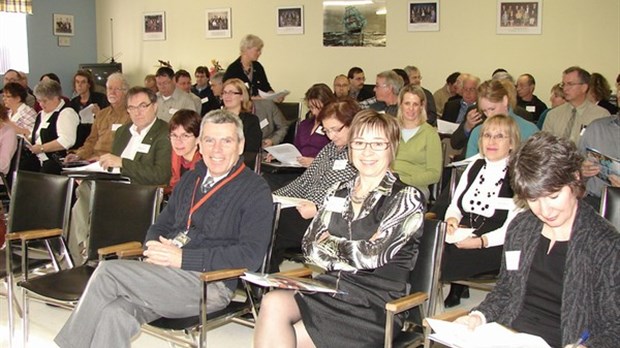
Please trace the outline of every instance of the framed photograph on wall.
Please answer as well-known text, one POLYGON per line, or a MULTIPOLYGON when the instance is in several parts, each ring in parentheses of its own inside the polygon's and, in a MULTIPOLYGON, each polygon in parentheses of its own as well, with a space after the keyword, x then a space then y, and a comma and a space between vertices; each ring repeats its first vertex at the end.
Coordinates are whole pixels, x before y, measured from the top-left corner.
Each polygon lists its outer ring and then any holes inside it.
POLYGON ((303 6, 296 6, 294 7, 278 7, 276 20, 277 34, 304 34, 304 23, 303 6))
POLYGON ((529 35, 542 34, 542 0, 497 0, 497 34, 522 34, 529 35))
POLYGON ((387 41, 387 10, 385 1, 336 1, 328 0, 323 2, 323 47, 386 47, 387 41))
POLYGON ((206 38, 231 38, 232 34, 231 27, 232 29, 231 18, 231 8, 222 8, 218 9, 206 9, 206 38))
POLYGON ((53 34, 57 36, 75 36, 74 15, 58 14, 53 14, 53 34))
POLYGON ((159 12, 149 12, 143 13, 142 32, 143 30, 143 40, 166 40, 166 29, 165 12, 161 11, 159 12))
POLYGON ((412 1, 409 1, 408 8, 408 31, 412 32, 419 31, 439 31, 439 0, 416 0, 412 1))

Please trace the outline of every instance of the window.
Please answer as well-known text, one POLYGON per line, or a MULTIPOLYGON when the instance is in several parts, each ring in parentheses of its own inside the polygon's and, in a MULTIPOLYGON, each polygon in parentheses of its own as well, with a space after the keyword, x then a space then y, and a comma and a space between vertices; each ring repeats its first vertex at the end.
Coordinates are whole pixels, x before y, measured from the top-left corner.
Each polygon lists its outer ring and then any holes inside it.
POLYGON ((0 12, 0 74, 4 74, 8 69, 12 69, 24 72, 29 73, 28 43, 27 38, 26 14, 18 13, 0 12))

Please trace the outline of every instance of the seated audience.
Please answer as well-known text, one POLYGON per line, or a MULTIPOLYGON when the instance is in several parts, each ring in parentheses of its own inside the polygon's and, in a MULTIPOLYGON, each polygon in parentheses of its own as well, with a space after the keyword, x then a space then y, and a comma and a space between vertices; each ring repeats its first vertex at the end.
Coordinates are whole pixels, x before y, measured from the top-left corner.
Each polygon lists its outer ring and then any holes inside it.
MULTIPOLYGON (((168 123, 156 117, 157 105, 157 95, 151 90, 144 87, 132 87, 127 93, 127 108, 131 121, 119 127, 115 132, 111 152, 99 156, 99 164, 105 169, 119 169, 121 175, 129 178, 132 183, 144 185, 165 185, 169 183, 171 172, 171 147, 168 135, 168 123)), ((77 201, 72 209, 69 237, 69 249, 76 264, 82 264, 86 259, 89 224, 90 181, 84 180, 76 190, 77 201)))
MULTIPOLYGON (((617 159, 620 158, 620 110, 610 117, 595 120, 586 128, 578 146, 581 153, 585 155, 585 160, 582 166, 582 173, 586 182, 586 195, 583 200, 592 205, 598 212, 600 204, 600 199, 603 189, 608 186, 620 187, 620 176, 608 172, 608 169, 603 167, 599 161, 594 158, 587 156, 587 148, 593 149, 609 157, 617 159), (603 170, 607 176, 607 180, 603 180, 599 175, 603 170)), ((620 97, 620 86, 616 94, 620 97)), ((619 171, 618 165, 613 166, 619 171)))
POLYGON ((429 191, 428 186, 439 181, 442 169, 442 151, 441 142, 437 130, 426 122, 426 95, 419 86, 407 85, 401 90, 398 98, 399 104, 397 117, 401 128, 401 138, 394 162, 394 171, 405 184, 415 187, 423 193, 426 202, 429 197, 429 191))
POLYGON ((205 66, 198 66, 195 70, 194 76, 197 82, 192 86, 191 91, 193 93, 200 98, 201 104, 201 108, 200 115, 203 116, 207 113, 212 110, 219 109, 221 105, 219 101, 214 95, 212 89, 210 85, 210 76, 209 69, 205 66))
POLYGON ((92 74, 86 70, 78 70, 74 76, 73 81, 74 85, 75 97, 71 100, 70 105, 78 114, 83 109, 92 104, 93 106, 92 112, 96 114, 102 109, 108 106, 109 104, 105 94, 101 93, 95 91, 95 83, 92 74))
MULTIPOLYGON (((385 325, 385 303, 407 294, 409 275, 416 262, 423 221, 424 203, 420 191, 399 181, 389 168, 399 143, 399 128, 396 120, 388 115, 382 115, 373 110, 365 110, 357 114, 352 124, 349 145, 351 160, 360 174, 338 184, 325 198, 326 204, 320 208, 303 238, 303 252, 310 261, 325 269, 316 279, 339 290, 343 294, 304 293, 288 290, 273 290, 263 298, 254 338, 254 347, 379 347, 383 345, 385 325)), ((403 321, 397 319, 393 335, 399 332, 403 321)))
POLYGON ((37 116, 30 141, 27 147, 29 151, 23 151, 24 156, 20 161, 20 169, 55 174, 60 174, 62 167, 62 159, 66 156, 67 150, 73 146, 76 140, 77 127, 79 123, 79 116, 62 98, 62 91, 60 85, 56 81, 49 79, 36 84, 34 91, 37 100, 42 109, 37 116))
POLYGON ((36 111, 25 103, 27 92, 23 86, 15 82, 11 82, 4 85, 2 97, 4 105, 8 110, 8 117, 7 124, 13 128, 16 134, 20 134, 27 138, 31 137, 32 132, 37 114, 36 111))
POLYGON ((224 81, 222 94, 225 109, 238 116, 242 122, 245 140, 244 144, 243 159, 245 163, 249 168, 254 169, 257 154, 261 151, 262 135, 258 117, 251 113, 252 109, 252 102, 249 95, 248 90, 244 84, 240 79, 235 78, 224 81))
POLYGON ((312 162, 317 155, 330 141, 322 129, 318 116, 325 105, 335 101, 335 96, 327 85, 321 83, 314 85, 306 91, 304 99, 309 110, 306 118, 299 123, 295 136, 294 143, 295 147, 300 151, 302 157, 298 159, 299 163, 305 167, 309 167, 312 162))
POLYGON ((194 169, 197 163, 202 159, 201 154, 198 148, 201 117, 195 111, 184 109, 176 112, 171 119, 169 123, 169 135, 172 149, 171 156, 171 162, 172 166, 170 183, 165 193, 170 193, 181 178, 183 174, 194 169))
POLYGON ((374 97, 374 92, 371 88, 367 88, 365 84, 365 75, 363 70, 359 67, 353 67, 348 70, 347 76, 350 83, 349 96, 355 100, 359 102, 374 97))
POLYGON ((267 99, 257 99, 252 101, 252 113, 258 117, 262 133, 262 146, 266 147, 279 144, 284 139, 289 127, 288 123, 280 109, 273 100, 267 99))
POLYGON ((219 71, 214 74, 211 77, 209 84, 212 90, 213 94, 215 98, 215 103, 213 104, 214 108, 213 110, 223 108, 222 94, 223 84, 224 72, 219 71))
POLYGON ((129 86, 125 77, 120 73, 113 73, 108 78, 106 84, 107 99, 109 106, 98 112, 90 132, 83 145, 78 150, 73 150, 66 156, 65 161, 67 163, 80 160, 95 161, 99 160, 100 156, 111 152, 115 134, 117 129, 130 121, 129 113, 127 112, 126 97, 129 86))
POLYGON ((191 76, 189 72, 185 70, 181 69, 175 72, 174 77, 175 87, 180 90, 187 93, 187 94, 193 102, 195 106, 194 112, 201 112, 202 108, 202 102, 200 98, 191 91, 192 87, 191 80, 191 76))
POLYGON ((555 108, 548 113, 542 129, 555 135, 560 136, 578 143, 583 129, 589 125, 593 120, 611 115, 607 110, 590 102, 587 97, 591 76, 587 71, 579 67, 574 66, 566 69, 563 73, 561 88, 563 88, 564 96, 566 103, 555 108))
POLYGON ((517 106, 522 107, 533 116, 532 122, 537 123, 542 113, 547 109, 547 105, 538 98, 534 93, 536 83, 534 77, 530 74, 522 74, 517 80, 516 88, 517 94, 517 106))
POLYGON ((436 126, 438 116, 437 113, 436 106, 433 94, 430 91, 421 86, 422 75, 418 67, 412 66, 405 66, 404 70, 408 76, 409 83, 405 83, 405 85, 409 84, 421 87, 426 97, 426 106, 425 108, 427 116, 427 122, 432 125, 436 126))
MULTIPOLYGON (((482 136, 479 138, 480 158, 470 163, 462 174, 445 215, 449 236, 460 226, 474 229, 473 235, 453 244, 446 244, 442 260, 442 281, 446 282, 465 279, 481 274, 498 272, 501 264, 502 248, 507 227, 518 211, 512 199, 514 194, 510 186, 510 178, 508 172, 508 160, 511 152, 520 145, 519 129, 513 118, 503 115, 497 115, 486 120, 481 127, 482 136)), ((452 284, 448 295, 444 302, 446 308, 459 305, 461 296, 468 290, 464 285, 452 284)))
POLYGON ((157 85, 156 78, 154 74, 149 74, 145 76, 144 83, 144 87, 145 87, 151 90, 155 93, 159 92, 158 91, 157 85))
POLYGON ((356 174, 356 170, 349 162, 348 150, 349 128, 355 114, 359 111, 359 107, 354 100, 348 98, 327 104, 322 109, 317 118, 327 136, 332 141, 324 147, 303 174, 287 185, 275 191, 273 195, 292 197, 308 200, 294 208, 289 208, 282 211, 273 249, 270 270, 276 273, 279 269, 279 265, 283 260, 285 250, 291 248, 299 248, 304 233, 318 209, 324 202, 325 196, 330 188, 336 183, 349 180, 356 174))
POLYGON ((200 112, 200 107, 197 106, 188 94, 188 93, 177 88, 174 79, 174 71, 170 68, 165 66, 158 69, 156 73, 156 81, 159 92, 157 92, 157 117, 162 120, 168 122, 174 113, 179 110, 184 109, 195 110, 193 111, 200 112))
MULTIPOLYGON (((465 119, 467 113, 472 107, 476 105, 477 99, 477 88, 480 83, 480 79, 478 77, 464 73, 459 75, 457 83, 457 89, 461 92, 453 97, 447 101, 444 107, 442 119, 449 122, 461 124, 465 119)), ((453 145, 452 146, 456 149, 458 148, 453 145)))
MULTIPOLYGON (((47 73, 45 74, 44 74, 40 77, 39 82, 41 82, 51 80, 56 81, 61 86, 61 82, 59 77, 54 73, 47 73)), ((37 102, 35 102, 33 107, 34 109, 37 113, 41 111, 41 105, 37 102)), ((65 103, 66 105, 70 105, 71 100, 67 97, 63 95, 61 98, 65 103)))
MULTIPOLYGON (((27 75, 23 72, 12 69, 8 69, 4 74, 3 79, 3 85, 5 86, 10 83, 16 83, 20 85, 25 89, 27 93, 24 99, 24 103, 30 107, 34 108, 36 101, 35 97, 32 95, 32 90, 28 86, 28 82, 27 75)), ((2 98, 0 98, 0 104, 4 103, 3 102, 2 98)))
POLYGON ((506 235, 502 264, 499 279, 493 291, 469 315, 456 320, 473 328, 487 322, 496 322, 516 331, 541 336, 551 347, 616 347, 620 333, 619 317, 620 292, 618 288, 620 281, 620 233, 594 210, 580 199, 585 191, 580 170, 583 158, 578 152, 574 143, 545 132, 541 132, 531 137, 510 159, 509 167, 512 187, 520 203, 530 208, 516 216, 509 226, 506 235), (589 332, 589 340, 579 345, 575 345, 585 329, 589 332))
MULTIPOLYGON (((11 161, 17 149, 17 139, 15 131, 11 125, 8 117, 6 107, 0 104, 0 173, 7 175, 9 172, 11 165, 11 161)), ((0 186, 2 186, 1 181, 0 186)))
POLYGON ((346 75, 340 74, 335 77, 333 83, 333 90, 336 97, 337 98, 343 98, 349 96, 350 90, 350 84, 349 80, 346 75))
MULTIPOLYGON (((473 120, 474 124, 480 123, 483 118, 490 118, 496 115, 501 114, 506 115, 514 119, 519 129, 520 138, 522 142, 528 139, 530 136, 539 131, 537 127, 532 123, 527 121, 513 112, 516 102, 516 93, 514 85, 507 81, 489 80, 480 85, 478 89, 478 109, 483 113, 476 116, 473 120)), ((480 127, 475 127, 471 132, 468 141, 466 157, 471 157, 479 152, 479 145, 480 127)))
POLYGON ((560 86, 560 83, 554 84, 551 89, 551 93, 550 98, 551 108, 546 109, 541 115, 537 123, 537 128, 542 129, 544 122, 549 111, 556 107, 565 103, 564 94, 563 90, 560 86))
MULTIPOLYGON (((263 40, 256 35, 248 34, 242 38, 240 45, 240 56, 227 67, 223 80, 226 81, 235 77, 248 86, 249 92, 252 99, 256 98, 260 98, 259 94, 259 90, 263 92, 269 93, 274 91, 268 80, 267 76, 263 67, 258 61, 264 46, 263 40)), ((283 98, 276 101, 281 102, 283 98)))
POLYGON ((445 85, 439 89, 434 92, 433 96, 435 101, 436 109, 438 117, 442 118, 443 113, 445 104, 450 98, 456 95, 456 85, 457 79, 461 73, 455 72, 447 76, 445 85))
POLYGON ((591 75, 588 93, 588 97, 591 102, 609 111, 610 115, 614 115, 619 111, 618 106, 612 104, 609 100, 611 96, 611 89, 609 84, 605 77, 599 73, 592 73, 591 75))
MULTIPOLYGON (((272 219, 272 202, 267 184, 257 175, 244 165, 239 156, 243 151, 243 134, 241 121, 228 111, 216 110, 203 117, 200 135, 200 150, 204 159, 196 165, 196 169, 183 176, 174 191, 167 206, 149 230, 146 239, 145 261, 123 260, 104 261, 99 264, 77 306, 54 340, 61 347, 129 347, 133 337, 139 333, 141 325, 164 316, 178 318, 198 315, 201 302, 202 282, 199 276, 200 272, 231 268, 246 268, 255 272, 260 267, 269 243, 272 219), (191 206, 200 201, 193 214, 189 216, 191 206), (214 182, 211 188, 203 186, 205 182, 214 182), (202 200, 209 189, 210 198, 202 200), (190 199, 195 194, 195 203, 190 199)), ((237 280, 208 284, 206 303, 207 311, 211 313, 225 308, 234 296, 237 280)), ((129 107, 136 107, 133 90, 129 94, 129 107)), ((153 105, 149 108, 155 108, 155 94, 149 90, 153 105)))

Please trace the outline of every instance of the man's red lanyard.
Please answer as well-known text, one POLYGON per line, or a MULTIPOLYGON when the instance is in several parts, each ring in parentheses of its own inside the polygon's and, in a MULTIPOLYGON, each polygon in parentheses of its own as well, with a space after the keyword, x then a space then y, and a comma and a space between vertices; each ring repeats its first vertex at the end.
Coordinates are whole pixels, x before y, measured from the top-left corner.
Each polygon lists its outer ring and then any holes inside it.
POLYGON ((236 171, 224 179, 220 181, 204 196, 196 203, 194 205, 195 194, 201 180, 199 176, 196 181, 195 186, 192 197, 192 206, 189 211, 188 219, 187 224, 186 233, 188 232, 191 225, 192 216, 194 212, 198 209, 217 191, 223 186, 229 182, 241 173, 246 166, 243 162, 236 171))

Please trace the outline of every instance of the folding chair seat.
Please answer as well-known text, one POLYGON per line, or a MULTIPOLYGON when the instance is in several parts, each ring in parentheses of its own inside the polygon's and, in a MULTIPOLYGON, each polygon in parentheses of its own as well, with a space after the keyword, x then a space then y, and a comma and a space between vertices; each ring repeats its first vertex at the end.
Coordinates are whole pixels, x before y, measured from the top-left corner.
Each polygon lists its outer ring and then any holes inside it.
POLYGON ((436 305, 439 298, 441 256, 442 255, 446 230, 446 225, 444 221, 424 219, 423 234, 420 241, 418 257, 414 268, 410 274, 409 282, 411 287, 410 294, 404 297, 397 299, 386 304, 386 323, 384 347, 414 347, 423 343, 424 336, 422 326, 424 317, 435 315, 436 305), (394 316, 399 314, 405 316, 405 324, 403 329, 393 340, 392 336, 394 316))
MULTIPOLYGON (((177 344, 192 347, 207 347, 206 334, 208 330, 231 322, 235 322, 252 328, 257 318, 258 306, 264 290, 259 287, 250 286, 244 282, 244 287, 237 290, 245 291, 245 301, 233 301, 225 308, 207 315, 206 301, 207 295, 207 283, 237 278, 248 269, 224 269, 204 273, 200 276, 203 281, 203 288, 201 305, 199 316, 180 318, 160 318, 142 327, 142 331, 165 340, 172 344, 177 344), (185 337, 180 337, 179 331, 183 331, 185 337), (244 318, 251 314, 251 319, 244 318)), ((265 273, 269 267, 272 248, 280 214, 280 204, 274 202, 272 227, 270 241, 260 269, 260 273, 265 273)))
POLYGON ((80 266, 41 276, 30 280, 26 279, 18 284, 22 289, 24 313, 23 317, 24 339, 24 347, 28 337, 28 302, 31 297, 65 308, 73 308, 80 298, 99 261, 108 255, 124 249, 141 247, 143 241, 149 228, 156 219, 163 194, 162 189, 156 186, 146 186, 107 181, 94 181, 91 190, 90 210, 91 212, 87 262, 80 266))

